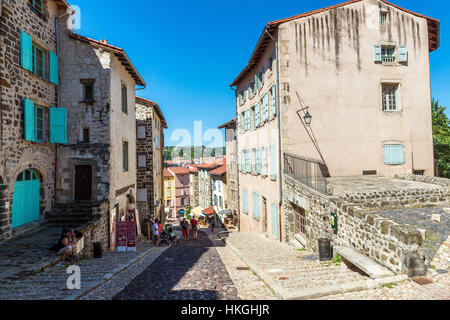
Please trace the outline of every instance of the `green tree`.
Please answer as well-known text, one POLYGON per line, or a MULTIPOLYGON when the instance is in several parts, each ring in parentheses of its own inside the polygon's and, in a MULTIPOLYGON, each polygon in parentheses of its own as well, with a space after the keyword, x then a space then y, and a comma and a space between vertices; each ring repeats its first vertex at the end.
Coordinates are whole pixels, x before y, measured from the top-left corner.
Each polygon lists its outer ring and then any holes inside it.
POLYGON ((450 178, 450 120, 445 113, 446 107, 440 106, 438 100, 433 99, 432 103, 433 123, 433 135, 435 159, 438 161, 439 174, 441 177, 450 178))

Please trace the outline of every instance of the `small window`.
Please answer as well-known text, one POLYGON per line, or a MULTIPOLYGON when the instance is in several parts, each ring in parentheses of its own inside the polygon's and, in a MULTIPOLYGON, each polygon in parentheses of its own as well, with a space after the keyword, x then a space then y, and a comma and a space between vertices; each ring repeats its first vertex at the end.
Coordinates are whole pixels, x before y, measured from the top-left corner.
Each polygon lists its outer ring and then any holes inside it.
POLYGON ((396 61, 396 50, 395 46, 382 46, 381 48, 382 62, 387 63, 392 63, 396 61))
POLYGON ((33 58, 32 56, 33 72, 34 74, 44 79, 45 75, 44 73, 45 63, 45 51, 34 44, 33 44, 32 48, 32 52, 33 58))
POLYGON ((128 161, 128 156, 129 152, 128 147, 128 143, 127 141, 123 141, 123 171, 126 172, 129 170, 128 161))
POLYGON ((139 190, 138 188, 137 201, 140 202, 147 202, 147 189, 145 188, 140 188, 139 190))
POLYGON ((42 14, 43 12, 43 0, 31 0, 31 4, 34 9, 38 12, 42 14))
POLYGON ((305 211, 304 209, 299 207, 295 207, 295 214, 294 218, 295 220, 294 222, 295 234, 298 234, 304 236, 306 235, 306 216, 305 211))
POLYGON ((146 130, 145 126, 138 126, 138 139, 145 139, 146 137, 146 130))
POLYGON ((122 111, 126 114, 128 114, 128 107, 127 102, 128 104, 127 91, 127 87, 122 81, 121 88, 122 106, 122 111))
POLYGON ((380 15, 380 24, 382 25, 386 25, 387 23, 388 17, 388 13, 386 12, 381 12, 380 15))
POLYGON ((146 167, 146 156, 144 155, 138 155, 138 167, 141 168, 146 167))
POLYGON ((89 127, 86 127, 82 128, 82 140, 83 138, 82 142, 84 143, 88 143, 90 142, 90 138, 89 127))
POLYGON ((79 82, 81 82, 83 86, 83 101, 89 102, 94 101, 94 83, 95 81, 91 79, 83 79, 79 82))
POLYGON ((399 85, 397 84, 383 84, 382 87, 383 107, 383 111, 399 111, 399 85))

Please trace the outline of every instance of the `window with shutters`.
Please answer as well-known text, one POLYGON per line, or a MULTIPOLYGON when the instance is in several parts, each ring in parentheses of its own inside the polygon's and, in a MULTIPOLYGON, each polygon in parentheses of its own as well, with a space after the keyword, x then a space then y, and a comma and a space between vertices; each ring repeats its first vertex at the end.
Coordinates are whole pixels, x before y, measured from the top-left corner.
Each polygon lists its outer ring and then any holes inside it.
POLYGON ((40 142, 41 143, 45 142, 45 134, 44 136, 45 128, 45 111, 44 107, 36 106, 36 130, 35 128, 36 136, 36 142, 40 142))
POLYGON ((128 114, 128 105, 127 90, 127 86, 122 81, 121 86, 121 92, 122 108, 122 112, 126 114, 128 114))
POLYGON ((381 54, 382 62, 385 63, 392 63, 396 62, 396 47, 394 46, 381 46, 381 54))
POLYGON ((266 93, 263 98, 262 101, 262 121, 264 122, 268 121, 269 117, 269 95, 270 94, 266 93))
POLYGON ((388 22, 388 12, 381 12, 380 15, 380 24, 382 25, 386 25, 388 22))
POLYGON ((123 157, 123 170, 124 172, 128 172, 129 168, 128 163, 129 165, 129 152, 128 143, 127 141, 123 141, 122 145, 123 157))
POLYGON ((386 83, 382 84, 382 105, 383 111, 393 112, 397 111, 400 111, 399 102, 399 84, 397 83, 386 83))
POLYGON ((300 236, 306 237, 306 213, 304 209, 297 206, 295 206, 294 209, 294 230, 295 234, 302 235, 300 236))
POLYGON ((260 120, 260 116, 261 112, 260 113, 261 108, 260 105, 261 105, 259 101, 255 106, 254 113, 254 122, 255 128, 259 127, 261 122, 260 120))
POLYGON ((45 0, 31 0, 30 3, 31 7, 36 11, 41 14, 43 14, 43 1, 45 0))
POLYGON ((267 176, 268 174, 268 169, 267 152, 267 147, 263 147, 261 148, 262 156, 262 170, 261 174, 264 176, 267 176))
POLYGON ((251 150, 245 150, 245 168, 247 173, 251 173, 252 172, 251 157, 251 150))

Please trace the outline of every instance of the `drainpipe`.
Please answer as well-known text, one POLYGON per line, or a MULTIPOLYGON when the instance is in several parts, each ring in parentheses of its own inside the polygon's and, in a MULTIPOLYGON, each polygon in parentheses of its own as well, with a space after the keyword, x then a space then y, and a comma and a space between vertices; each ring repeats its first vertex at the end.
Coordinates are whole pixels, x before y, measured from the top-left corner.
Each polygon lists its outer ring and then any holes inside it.
POLYGON ((276 73, 276 103, 277 119, 278 141, 278 145, 279 147, 278 152, 279 164, 278 168, 279 186, 279 195, 280 201, 278 205, 279 237, 280 242, 282 242, 282 223, 281 214, 283 194, 282 191, 282 181, 281 158, 281 126, 280 93, 279 67, 278 48, 278 41, 268 32, 267 25, 264 31, 268 36, 274 43, 275 49, 276 73))
MULTIPOLYGON (((239 120, 239 116, 237 110, 237 104, 236 106, 236 127, 235 131, 236 143, 236 162, 239 169, 239 165, 238 161, 243 159, 239 159, 239 152, 238 133, 239 128, 238 126, 239 120)), ((239 216, 238 223, 238 231, 240 232, 241 219, 240 200, 240 189, 239 174, 239 170, 238 168, 237 179, 237 186, 238 196, 237 194, 238 212, 239 216)), ((235 93, 235 99, 237 94, 237 89, 235 89, 231 87, 231 88, 235 93)))

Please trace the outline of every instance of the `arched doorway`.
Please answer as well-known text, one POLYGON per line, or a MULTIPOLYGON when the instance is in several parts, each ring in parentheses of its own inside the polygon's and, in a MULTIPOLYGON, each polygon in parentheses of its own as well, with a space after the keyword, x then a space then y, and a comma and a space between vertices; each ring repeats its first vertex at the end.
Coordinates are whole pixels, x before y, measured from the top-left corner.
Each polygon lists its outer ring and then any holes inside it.
POLYGON ((32 170, 26 170, 19 174, 15 182, 12 207, 12 229, 16 228, 25 224, 39 220, 40 212, 40 182, 38 173, 32 170))

